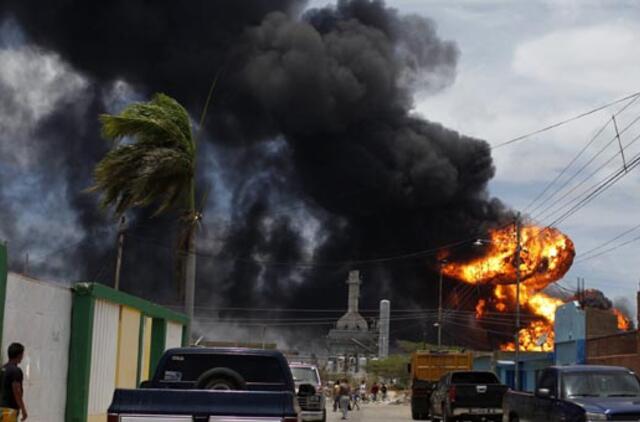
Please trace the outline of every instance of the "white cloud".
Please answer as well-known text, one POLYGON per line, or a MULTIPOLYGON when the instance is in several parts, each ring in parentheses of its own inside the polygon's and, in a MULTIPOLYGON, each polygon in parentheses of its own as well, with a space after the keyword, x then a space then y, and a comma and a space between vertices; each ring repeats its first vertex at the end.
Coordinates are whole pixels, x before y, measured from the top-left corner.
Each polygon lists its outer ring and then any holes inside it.
POLYGON ((513 68, 516 74, 532 79, 536 82, 550 85, 565 92, 569 90, 577 91, 588 90, 590 94, 601 92, 606 95, 619 95, 637 90, 640 85, 640 28, 617 23, 599 25, 555 31, 521 45, 514 51, 513 68))

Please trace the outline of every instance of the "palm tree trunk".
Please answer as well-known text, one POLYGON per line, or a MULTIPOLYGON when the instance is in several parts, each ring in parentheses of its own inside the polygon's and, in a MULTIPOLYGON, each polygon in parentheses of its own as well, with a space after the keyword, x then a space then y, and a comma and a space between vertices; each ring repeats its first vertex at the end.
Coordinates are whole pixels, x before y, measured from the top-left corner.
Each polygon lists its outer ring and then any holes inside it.
POLYGON ((188 345, 192 343, 192 327, 194 319, 195 286, 196 280, 196 234, 197 224, 195 192, 195 182, 192 178, 189 197, 190 219, 187 224, 188 235, 186 252, 185 273, 185 312, 189 320, 185 335, 188 345))
POLYGON ((196 275, 196 228, 195 224, 190 224, 187 243, 187 251, 185 267, 185 312, 189 320, 189 322, 186 328, 186 338, 188 343, 190 344, 192 340, 192 326, 194 318, 195 283, 196 275))

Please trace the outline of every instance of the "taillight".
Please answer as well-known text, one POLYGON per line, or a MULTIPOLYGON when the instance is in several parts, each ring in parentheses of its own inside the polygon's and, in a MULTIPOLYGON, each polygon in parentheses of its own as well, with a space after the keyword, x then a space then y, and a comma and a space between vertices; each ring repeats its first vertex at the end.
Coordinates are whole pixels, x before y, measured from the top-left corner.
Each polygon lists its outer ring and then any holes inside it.
POLYGON ((449 401, 451 402, 455 402, 456 398, 456 390, 455 386, 451 386, 449 389, 449 401))
POLYGON ((107 422, 119 422, 119 416, 114 414, 109 414, 107 417, 107 422))

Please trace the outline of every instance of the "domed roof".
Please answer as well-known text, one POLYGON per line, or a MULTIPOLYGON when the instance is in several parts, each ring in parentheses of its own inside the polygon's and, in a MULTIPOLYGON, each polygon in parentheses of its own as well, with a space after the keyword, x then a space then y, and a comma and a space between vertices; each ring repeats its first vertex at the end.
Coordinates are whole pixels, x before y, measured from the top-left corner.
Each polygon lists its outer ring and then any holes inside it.
POLYGON ((338 320, 336 327, 339 330, 357 331, 368 332, 368 325, 365 319, 358 313, 349 312, 338 320))

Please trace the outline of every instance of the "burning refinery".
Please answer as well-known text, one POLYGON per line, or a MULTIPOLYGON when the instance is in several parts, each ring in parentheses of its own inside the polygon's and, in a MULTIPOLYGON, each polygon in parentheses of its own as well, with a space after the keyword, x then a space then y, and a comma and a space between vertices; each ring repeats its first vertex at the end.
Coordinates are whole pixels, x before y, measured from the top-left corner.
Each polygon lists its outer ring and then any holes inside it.
MULTIPOLYGON (((519 338, 521 351, 552 351, 554 347, 554 322, 556 309, 568 301, 578 299, 580 303, 589 306, 588 297, 593 297, 594 293, 579 297, 561 298, 549 293, 545 289, 560 280, 571 267, 575 254, 574 244, 568 236, 556 228, 525 225, 520 230, 520 291, 519 300, 521 308, 522 320, 519 338)), ((475 318, 481 326, 495 328, 505 332, 505 339, 510 337, 516 308, 517 286, 517 273, 516 269, 518 244, 516 226, 512 225, 490 230, 488 239, 479 239, 475 244, 479 250, 471 259, 457 259, 455 250, 450 250, 441 256, 442 272, 446 276, 471 285, 476 285, 482 293, 475 306, 475 318)), ((605 299, 597 307, 608 311, 616 315, 618 328, 626 331, 630 325, 630 319, 605 299)), ((515 350, 515 342, 506 340, 499 345, 502 350, 515 350)))

